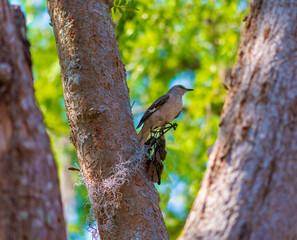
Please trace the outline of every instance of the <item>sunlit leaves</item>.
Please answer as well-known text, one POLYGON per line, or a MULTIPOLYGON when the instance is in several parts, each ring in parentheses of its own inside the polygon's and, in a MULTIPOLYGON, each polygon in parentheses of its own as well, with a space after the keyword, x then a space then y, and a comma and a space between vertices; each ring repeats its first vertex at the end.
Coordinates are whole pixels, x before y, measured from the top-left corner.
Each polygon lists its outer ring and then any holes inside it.
POLYGON ((123 18, 125 18, 125 11, 127 10, 138 11, 140 10, 135 7, 135 0, 115 0, 114 2, 114 6, 112 8, 113 13, 117 13, 118 10, 122 15, 123 18))
MULTIPOLYGON (((188 87, 194 87, 195 91, 187 94, 184 99, 185 107, 180 117, 176 120, 179 124, 177 130, 168 134, 167 139, 167 147, 168 153, 165 163, 165 170, 162 177, 163 184, 158 189, 161 194, 161 206, 171 238, 175 240, 182 228, 186 216, 196 195, 207 164, 207 148, 214 143, 217 135, 220 114, 226 92, 221 83, 224 79, 224 73, 231 68, 235 60, 242 24, 242 20, 245 16, 246 1, 240 0, 156 0, 152 1, 142 0, 133 1, 127 0, 115 0, 112 10, 113 17, 117 25, 116 31, 122 58, 127 71, 131 102, 135 100, 134 111, 150 104, 161 95, 167 92, 168 88, 174 84, 182 83, 188 87), (173 208, 184 204, 181 212, 173 208)), ((47 126, 51 133, 57 159, 62 167, 63 155, 71 159, 73 165, 76 160, 73 148, 61 147, 59 139, 68 137, 68 129, 64 106, 59 66, 54 38, 47 13, 45 0, 14 0, 22 3, 25 9, 29 26, 29 37, 31 41, 37 101, 44 114, 47 126)), ((79 234, 85 222, 87 213, 85 206, 87 195, 84 187, 79 187, 76 196, 76 206, 80 217, 78 222, 70 225, 69 230, 79 234)), ((136 111, 135 122, 139 119, 142 114, 136 111)))
MULTIPOLYGON (((206 149, 214 143, 217 134, 220 114, 226 91, 221 84, 224 79, 224 72, 232 66, 234 62, 238 45, 242 21, 244 17, 245 1, 232 1, 224 0, 218 1, 208 0, 200 1, 189 0, 185 1, 181 0, 153 1, 137 0, 136 5, 139 11, 127 14, 125 20, 121 14, 113 14, 114 20, 118 23, 117 30, 118 41, 124 63, 128 72, 128 83, 132 100, 136 100, 135 109, 141 105, 149 106, 156 98, 165 93, 172 84, 181 83, 196 89, 193 93, 188 93, 185 97, 185 110, 181 117, 177 119, 179 125, 176 131, 169 134, 167 138, 167 145, 168 155, 165 162, 165 172, 162 177, 162 181, 169 184, 165 191, 161 186, 161 205, 170 234, 174 239, 182 227, 175 221, 180 215, 166 208, 168 197, 168 188, 175 189, 172 179, 172 175, 178 176, 179 182, 184 182, 186 190, 179 194, 185 195, 185 210, 189 210, 196 194, 207 163, 206 149)), ((136 115, 136 120, 140 117, 136 115)))

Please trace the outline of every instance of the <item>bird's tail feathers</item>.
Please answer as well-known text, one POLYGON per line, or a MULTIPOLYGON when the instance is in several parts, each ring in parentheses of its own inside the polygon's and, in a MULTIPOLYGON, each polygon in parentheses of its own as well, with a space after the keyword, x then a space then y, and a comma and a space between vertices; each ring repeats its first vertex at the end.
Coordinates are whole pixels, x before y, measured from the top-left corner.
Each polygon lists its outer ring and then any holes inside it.
POLYGON ((144 124, 143 128, 141 130, 138 135, 138 138, 142 146, 143 146, 145 142, 149 135, 150 131, 149 127, 148 127, 144 124))

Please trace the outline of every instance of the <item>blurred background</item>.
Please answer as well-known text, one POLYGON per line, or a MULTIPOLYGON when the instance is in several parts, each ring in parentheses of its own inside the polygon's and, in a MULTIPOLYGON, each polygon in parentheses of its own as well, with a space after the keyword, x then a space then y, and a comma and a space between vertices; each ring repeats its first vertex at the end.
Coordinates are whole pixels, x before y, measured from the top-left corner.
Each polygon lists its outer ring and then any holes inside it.
MULTIPOLYGON (((178 127, 176 131, 171 131, 167 136, 167 156, 160 186, 156 186, 161 196, 160 204, 171 239, 176 239, 181 231, 188 213, 198 191, 200 182, 207 165, 207 148, 215 142, 218 130, 219 118, 226 92, 223 84, 235 61, 241 33, 243 28, 242 21, 247 14, 247 2, 243 0, 138 0, 134 2, 127 0, 116 0, 112 13, 116 26, 116 31, 123 62, 127 71, 127 79, 130 90, 131 103, 135 101, 133 108, 134 122, 136 126, 145 110, 155 99, 167 92, 168 88, 176 84, 182 84, 187 87, 196 89, 184 97, 185 107, 181 115, 176 120, 178 127)), ((47 9, 46 0, 10 0, 10 3, 20 5, 26 16, 29 41, 30 39, 37 102, 44 116, 58 168, 65 215, 67 221, 69 239, 92 239, 88 228, 89 203, 85 187, 80 182, 80 177, 77 172, 68 172, 67 167, 79 165, 73 146, 69 143, 69 135, 60 76, 60 70, 54 37, 47 9)))

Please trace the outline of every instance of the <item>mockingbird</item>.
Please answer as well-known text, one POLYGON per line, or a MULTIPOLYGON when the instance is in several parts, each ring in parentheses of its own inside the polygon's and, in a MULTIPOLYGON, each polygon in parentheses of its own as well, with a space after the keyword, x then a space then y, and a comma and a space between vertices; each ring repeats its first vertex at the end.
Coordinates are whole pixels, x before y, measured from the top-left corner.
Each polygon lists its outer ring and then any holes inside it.
POLYGON ((142 146, 143 146, 151 131, 157 127, 161 127, 165 124, 170 123, 174 119, 178 117, 181 111, 183 106, 182 97, 185 93, 189 91, 193 91, 193 89, 187 89, 181 85, 175 85, 164 95, 157 99, 146 111, 140 121, 137 127, 138 129, 143 123, 143 127, 138 135, 142 146))

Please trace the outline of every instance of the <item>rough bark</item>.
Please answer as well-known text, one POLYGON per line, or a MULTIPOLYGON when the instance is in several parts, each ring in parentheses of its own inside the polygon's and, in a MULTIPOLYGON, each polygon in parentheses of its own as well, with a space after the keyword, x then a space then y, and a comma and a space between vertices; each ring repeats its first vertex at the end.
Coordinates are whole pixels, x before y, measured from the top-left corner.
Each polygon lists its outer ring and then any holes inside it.
POLYGON ((91 0, 87 1, 49 0, 48 5, 56 40, 61 68, 66 110, 70 129, 70 137, 76 149, 92 208, 93 214, 98 224, 100 239, 168 239, 168 235, 159 206, 159 196, 154 186, 143 169, 144 152, 138 141, 132 118, 124 66, 121 60, 114 30, 110 9, 113 5, 113 1, 105 1, 91 0))
POLYGON ((29 49, 29 44, 26 38, 25 18, 19 8, 10 6, 7 0, 0 0, 0 177, 0 239, 66 239, 66 229, 64 220, 56 166, 50 146, 50 142, 43 123, 42 115, 37 106, 34 99, 33 80, 31 68, 31 59, 29 49))
POLYGON ((209 160, 208 168, 197 197, 187 220, 181 239, 245 239, 274 240, 297 239, 297 111, 297 30, 296 26, 297 18, 297 2, 293 0, 254 0, 251 4, 251 12, 247 19, 245 30, 233 75, 231 85, 227 95, 221 118, 220 131, 209 160))

